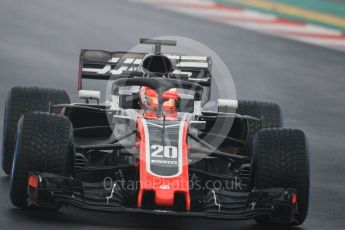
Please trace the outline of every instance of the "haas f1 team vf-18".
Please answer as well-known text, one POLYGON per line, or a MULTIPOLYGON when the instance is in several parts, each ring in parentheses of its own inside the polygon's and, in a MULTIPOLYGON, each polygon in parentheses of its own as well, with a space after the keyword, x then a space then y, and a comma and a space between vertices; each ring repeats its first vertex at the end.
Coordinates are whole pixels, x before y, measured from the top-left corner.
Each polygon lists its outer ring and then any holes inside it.
POLYGON ((211 57, 163 54, 160 47, 164 45, 176 46, 176 41, 141 39, 142 44, 154 45, 153 53, 125 52, 111 52, 96 50, 81 50, 78 80, 79 97, 86 103, 71 103, 66 91, 32 87, 13 87, 7 96, 4 122, 2 164, 4 172, 10 176, 10 198, 14 206, 29 210, 33 207, 40 210, 58 209, 63 205, 71 205, 79 208, 98 211, 123 212, 234 220, 254 219, 259 224, 301 225, 308 214, 309 188, 309 165, 308 150, 304 133, 300 130, 283 128, 281 108, 273 103, 253 101, 218 99, 217 109, 207 111, 204 105, 209 100, 212 80, 211 57), (109 98, 100 104, 100 91, 83 90, 82 84, 85 79, 107 80, 111 84, 109 98))

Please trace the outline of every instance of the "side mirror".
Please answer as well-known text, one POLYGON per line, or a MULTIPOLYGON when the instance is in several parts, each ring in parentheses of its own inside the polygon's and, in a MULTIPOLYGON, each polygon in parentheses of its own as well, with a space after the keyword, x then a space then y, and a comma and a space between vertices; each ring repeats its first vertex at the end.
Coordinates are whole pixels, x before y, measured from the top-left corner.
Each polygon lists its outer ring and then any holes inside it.
POLYGON ((89 100, 96 100, 98 104, 100 100, 100 91, 84 90, 79 90, 78 95, 79 98, 81 99, 85 99, 87 104, 88 102, 89 104, 89 100))
POLYGON ((224 99, 218 99, 217 102, 218 108, 218 112, 223 113, 235 113, 238 107, 238 100, 224 99))

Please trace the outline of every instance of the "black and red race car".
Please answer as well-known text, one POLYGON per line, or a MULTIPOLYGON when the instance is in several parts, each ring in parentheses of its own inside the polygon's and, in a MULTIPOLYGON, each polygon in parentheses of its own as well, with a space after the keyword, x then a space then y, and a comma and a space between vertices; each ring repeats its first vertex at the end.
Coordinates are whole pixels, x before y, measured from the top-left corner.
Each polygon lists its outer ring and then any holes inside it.
POLYGON ((209 100, 212 78, 210 57, 167 55, 161 53, 161 45, 176 45, 175 41, 141 39, 141 43, 154 45, 154 53, 112 52, 96 50, 81 50, 78 80, 79 97, 85 99, 85 103, 71 103, 66 91, 32 87, 16 87, 11 89, 6 100, 3 139, 3 170, 11 177, 10 196, 12 203, 18 208, 58 209, 63 205, 70 205, 84 209, 99 211, 126 212, 234 220, 254 219, 260 224, 301 225, 307 216, 309 195, 309 160, 305 134, 300 130, 283 128, 282 115, 278 104, 254 101, 219 99, 216 110, 206 111, 203 106, 209 100), (100 104, 100 91, 82 90, 82 79, 104 79, 110 83, 111 98, 100 104))

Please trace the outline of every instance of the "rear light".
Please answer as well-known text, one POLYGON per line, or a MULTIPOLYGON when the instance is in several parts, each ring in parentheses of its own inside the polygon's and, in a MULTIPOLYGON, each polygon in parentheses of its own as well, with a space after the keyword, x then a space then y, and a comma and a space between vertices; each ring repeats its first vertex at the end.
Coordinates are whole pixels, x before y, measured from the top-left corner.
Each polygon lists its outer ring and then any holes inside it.
POLYGON ((292 204, 296 204, 297 202, 297 194, 296 193, 292 193, 292 195, 291 200, 292 204))
POLYGON ((36 205, 38 200, 38 192, 40 180, 40 177, 36 175, 30 175, 28 179, 28 188, 27 192, 28 198, 28 204, 29 206, 34 205, 36 205))
POLYGON ((38 176, 34 175, 31 175, 28 180, 28 185, 32 188, 36 189, 38 188, 39 180, 38 176))

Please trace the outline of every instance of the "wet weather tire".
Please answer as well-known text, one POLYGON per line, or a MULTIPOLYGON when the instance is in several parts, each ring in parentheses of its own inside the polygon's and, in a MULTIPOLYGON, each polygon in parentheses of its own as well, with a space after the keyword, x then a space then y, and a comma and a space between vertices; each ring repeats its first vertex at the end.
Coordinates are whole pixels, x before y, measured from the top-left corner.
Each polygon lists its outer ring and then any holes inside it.
POLYGON ((43 172, 52 173, 63 176, 67 176, 72 161, 71 144, 72 129, 71 124, 68 118, 59 115, 40 112, 32 112, 24 114, 18 123, 18 130, 14 160, 10 185, 10 198, 14 206, 21 208, 28 208, 27 199, 28 177, 28 172, 43 172))
POLYGON ((241 115, 246 115, 254 117, 261 119, 262 117, 262 121, 248 120, 248 136, 247 143, 244 149, 244 151, 247 155, 251 155, 252 151, 252 141, 254 136, 257 131, 263 128, 283 127, 283 122, 282 113, 279 105, 274 103, 268 102, 255 101, 239 100, 238 105, 237 113, 241 115))
MULTIPOLYGON (((15 145, 17 125, 18 120, 24 113, 32 111, 37 111, 48 112, 50 104, 59 104, 70 103, 70 99, 65 91, 46 88, 30 87, 13 87, 9 92, 6 99, 4 119, 3 134, 2 164, 2 168, 7 175, 10 175, 11 171, 13 156, 15 145)), ((52 112, 58 112, 57 110, 52 112)))
MULTIPOLYGON (((255 187, 258 189, 264 189, 277 187, 288 188, 293 188, 297 189, 297 202, 298 212, 295 216, 295 221, 282 224, 293 226, 302 224, 306 218, 308 213, 310 180, 309 175, 309 155, 305 136, 302 131, 295 129, 272 128, 259 130, 254 138, 255 164, 254 168, 255 182, 255 187)), ((262 225, 271 225, 271 220, 267 217, 261 217, 256 219, 256 222, 262 225)))
POLYGON ((245 115, 252 116, 258 118, 263 118, 263 120, 262 127, 261 126, 260 122, 249 122, 249 134, 250 136, 254 136, 257 131, 261 128, 282 127, 283 125, 282 115, 280 107, 278 104, 268 102, 254 101, 239 100, 238 105, 237 113, 241 115, 245 115))

